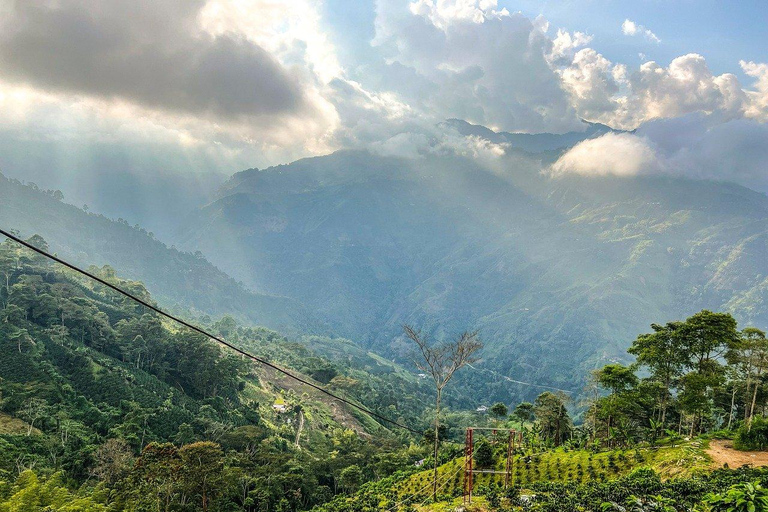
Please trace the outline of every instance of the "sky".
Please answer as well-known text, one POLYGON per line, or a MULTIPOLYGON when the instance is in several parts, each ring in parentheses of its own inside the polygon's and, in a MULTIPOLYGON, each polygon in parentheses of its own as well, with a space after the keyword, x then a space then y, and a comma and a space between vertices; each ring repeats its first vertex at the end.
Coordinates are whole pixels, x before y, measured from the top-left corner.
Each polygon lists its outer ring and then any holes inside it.
POLYGON ((732 181, 768 192, 768 34, 768 4, 758 1, 720 2, 712 0, 624 1, 440 0, 45 0, 0 0, 0 169, 4 174, 62 190, 77 199, 98 198, 106 186, 112 203, 126 183, 165 187, 177 177, 188 181, 191 201, 239 169, 272 165, 346 148, 365 148, 415 156, 441 138, 466 145, 437 127, 443 119, 459 118, 497 130, 530 133, 579 131, 585 119, 634 133, 610 135, 575 148, 555 164, 551 173, 610 174, 675 173, 732 181))

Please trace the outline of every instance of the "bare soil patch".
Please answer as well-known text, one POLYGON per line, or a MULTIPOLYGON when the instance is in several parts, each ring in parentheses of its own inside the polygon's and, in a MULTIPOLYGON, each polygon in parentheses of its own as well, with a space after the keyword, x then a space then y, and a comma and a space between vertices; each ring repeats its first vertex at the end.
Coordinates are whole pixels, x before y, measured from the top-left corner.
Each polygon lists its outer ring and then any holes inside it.
POLYGON ((722 467, 726 464, 731 468, 737 468, 747 464, 756 467, 768 466, 768 452, 764 451, 756 452, 740 451, 733 449, 733 442, 729 440, 710 440, 709 447, 706 452, 711 458, 713 462, 713 467, 718 468, 722 467))

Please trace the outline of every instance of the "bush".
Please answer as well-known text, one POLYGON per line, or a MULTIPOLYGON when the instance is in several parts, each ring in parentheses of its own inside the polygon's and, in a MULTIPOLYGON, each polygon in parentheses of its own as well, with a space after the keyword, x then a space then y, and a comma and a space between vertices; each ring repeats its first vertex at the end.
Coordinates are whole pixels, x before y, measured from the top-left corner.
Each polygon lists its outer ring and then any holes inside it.
POLYGON ((734 447, 739 450, 765 450, 768 445, 768 420, 761 417, 755 417, 749 429, 746 424, 742 425, 738 430, 734 440, 734 447))
POLYGON ((768 491, 762 487, 757 483, 742 483, 730 487, 725 493, 719 494, 711 494, 704 497, 703 502, 710 506, 713 512, 764 512, 768 511, 768 491))

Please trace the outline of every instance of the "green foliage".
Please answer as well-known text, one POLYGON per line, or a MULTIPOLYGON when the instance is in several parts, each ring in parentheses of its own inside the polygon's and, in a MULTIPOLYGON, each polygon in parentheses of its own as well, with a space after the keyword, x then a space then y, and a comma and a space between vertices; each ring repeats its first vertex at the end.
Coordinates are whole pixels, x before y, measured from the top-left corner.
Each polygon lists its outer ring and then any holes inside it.
POLYGON ((499 402, 491 406, 489 410, 491 414, 497 418, 501 419, 507 417, 508 413, 508 408, 504 403, 499 402))
POLYGON ((763 512, 768 511, 768 490, 764 488, 758 483, 745 482, 731 486, 726 492, 717 494, 709 494, 703 498, 703 503, 709 507, 712 512, 763 512))
POLYGON ((734 446, 736 449, 749 451, 764 450, 768 447, 768 419, 757 417, 752 421, 751 425, 746 423, 742 424, 737 431, 734 441, 734 446))
POLYGON ((478 468, 489 468, 493 466, 494 460, 494 453, 493 448, 489 442, 484 439, 480 439, 475 444, 475 450, 474 459, 478 468))
POLYGON ((545 440, 549 441, 555 446, 559 446, 570 437, 572 425, 570 417, 567 410, 564 397, 560 395, 550 392, 543 392, 536 400, 534 406, 535 417, 541 430, 541 434, 545 440))
POLYGON ((105 512, 109 510, 104 493, 97 490, 89 495, 85 496, 70 491, 65 484, 65 477, 60 471, 46 478, 41 478, 30 469, 21 473, 4 497, 0 498, 0 512, 34 512, 39 511, 62 512, 105 512))
MULTIPOLYGON (((0 313, 0 414, 4 428, 0 435, 0 487, 0 496, 9 510, 101 510, 108 506, 110 510, 299 510, 333 499, 334 494, 354 491, 362 482, 406 468, 425 456, 421 448, 409 448, 367 416, 343 410, 290 381, 282 382, 269 375, 224 352, 207 338, 167 324, 161 318, 100 286, 53 266, 6 241, 0 245, 0 313), (356 432, 340 426, 340 422, 377 434, 364 442, 356 432), (280 414, 270 407, 277 395, 289 406, 280 414), (37 475, 25 474, 16 484, 9 476, 33 467, 37 475), (299 415, 304 420, 299 434, 299 415)), ((421 412, 403 391, 412 385, 399 370, 373 374, 348 363, 341 366, 267 329, 242 327, 229 317, 209 325, 236 343, 284 366, 334 381, 341 378, 360 383, 339 393, 352 392, 357 400, 375 396, 377 388, 389 393, 415 423, 421 412)), ((110 267, 90 270, 152 302, 142 283, 121 280, 110 267)))

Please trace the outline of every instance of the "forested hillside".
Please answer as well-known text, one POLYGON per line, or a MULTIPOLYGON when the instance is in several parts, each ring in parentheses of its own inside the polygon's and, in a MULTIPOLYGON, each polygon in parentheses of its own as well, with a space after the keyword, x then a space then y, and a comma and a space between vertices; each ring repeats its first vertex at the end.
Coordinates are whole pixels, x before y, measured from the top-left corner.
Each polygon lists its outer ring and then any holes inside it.
MULTIPOLYGON (((612 177, 551 177, 542 173, 563 149, 548 149, 535 156, 510 146, 504 155, 492 160, 436 150, 413 158, 389 157, 374 153, 346 151, 262 170, 253 169, 236 174, 221 190, 218 198, 189 221, 183 247, 200 249, 225 271, 258 289, 303 301, 328 323, 333 331, 393 357, 403 357, 402 323, 418 324, 438 338, 476 327, 485 343, 484 359, 463 377, 477 389, 475 403, 489 402, 511 393, 532 399, 537 388, 511 382, 515 380, 579 391, 589 370, 611 361, 624 361, 631 338, 658 318, 681 319, 703 309, 730 311, 741 322, 767 327, 768 197, 734 184, 658 176, 612 177)), ((482 149, 480 134, 491 142, 502 136, 486 129, 472 139, 482 149)), ((585 138, 601 132, 599 125, 580 135, 585 138)))
POLYGON ((111 220, 99 214, 87 212, 65 203, 60 192, 40 189, 35 185, 22 183, 0 175, 0 219, 5 229, 16 229, 28 237, 37 232, 49 242, 53 251, 81 266, 96 265, 109 265, 119 269, 124 277, 143 281, 160 302, 181 312, 196 312, 214 315, 229 314, 249 323, 276 328, 289 328, 322 333, 322 326, 299 301, 252 292, 211 264, 201 253, 183 252, 168 246, 140 226, 131 226, 122 220, 111 220))
POLYGON ((745 325, 740 331, 732 315, 704 310, 682 321, 651 325, 651 333, 639 334, 628 350, 636 358, 633 365, 609 364, 591 373, 588 397, 576 408, 584 413, 576 423, 567 411, 573 400, 564 393, 542 392, 533 403, 521 402, 510 411, 506 403, 495 403, 488 412, 495 418, 494 429, 477 429, 466 447, 454 444, 442 448, 448 460, 433 469, 368 484, 353 496, 340 496, 317 509, 324 512, 364 512, 376 506, 390 510, 425 510, 530 511, 684 511, 708 512, 763 511, 768 507, 768 469, 752 469, 749 465, 765 466, 768 437, 766 374, 768 367, 768 340, 763 331, 745 325), (470 486, 475 504, 467 506, 470 486), (733 449, 747 450, 740 458, 733 449))
MULTIPOLYGON (((272 371, 225 352, 206 337, 181 329, 133 302, 6 240, 0 246, 0 488, 1 510, 38 510, 49 507, 78 510, 302 510, 353 489, 364 479, 371 480, 404 468, 425 456, 420 448, 407 446, 409 439, 402 431, 392 432, 371 418, 272 371)), ((352 360, 339 365, 265 328, 240 327, 230 316, 209 321, 208 328, 255 353, 396 419, 416 426, 423 425, 421 417, 427 390, 400 368, 382 362, 376 376, 356 366, 352 360)), ((109 266, 90 270, 147 301, 154 301, 140 282, 120 279, 109 266)), ((29 242, 46 249, 47 242, 36 234, 29 242)), ((316 339, 317 346, 332 346, 333 340, 316 339)))

